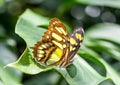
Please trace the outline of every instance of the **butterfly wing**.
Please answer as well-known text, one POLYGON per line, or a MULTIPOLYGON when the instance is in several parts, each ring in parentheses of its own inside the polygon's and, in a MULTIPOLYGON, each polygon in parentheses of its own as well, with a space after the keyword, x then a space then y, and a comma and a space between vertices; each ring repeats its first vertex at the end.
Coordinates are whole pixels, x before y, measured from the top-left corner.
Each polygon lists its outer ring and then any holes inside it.
POLYGON ((53 18, 50 22, 48 29, 44 34, 44 35, 41 40, 36 43, 34 47, 32 47, 33 51, 33 54, 35 58, 38 62, 41 62, 48 66, 53 65, 59 66, 60 67, 64 67, 70 64, 74 60, 72 60, 74 56, 79 49, 83 40, 84 36, 84 32, 82 28, 79 28, 77 29, 69 36, 64 25, 63 24, 59 19, 55 18, 53 18))
POLYGON ((74 31, 70 36, 70 57, 69 55, 68 61, 72 62, 74 60, 72 60, 74 56, 77 52, 81 46, 82 43, 84 38, 84 32, 83 28, 80 27, 80 28, 75 29, 74 31))
POLYGON ((53 18, 50 22, 48 29, 44 34, 44 35, 41 40, 36 43, 34 47, 32 47, 33 51, 33 54, 36 60, 40 62, 42 62, 47 65, 59 65, 59 67, 63 67, 67 62, 70 51, 69 36, 64 25, 63 24, 59 19, 55 18, 53 18))

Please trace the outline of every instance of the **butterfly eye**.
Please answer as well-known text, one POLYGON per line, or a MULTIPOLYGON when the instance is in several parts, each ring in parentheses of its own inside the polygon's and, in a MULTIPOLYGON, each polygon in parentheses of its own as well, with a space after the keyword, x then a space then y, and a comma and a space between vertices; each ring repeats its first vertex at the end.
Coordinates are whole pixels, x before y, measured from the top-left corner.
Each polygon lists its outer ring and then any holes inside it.
POLYGON ((58 19, 57 18, 53 18, 50 22, 49 26, 47 30, 44 34, 44 35, 41 40, 37 42, 34 46, 33 48, 32 46, 33 51, 33 55, 35 59, 37 62, 41 62, 45 64, 47 66, 54 66, 65 67, 73 62, 72 61, 72 60, 74 56, 78 50, 81 45, 81 44, 83 40, 83 33, 84 35, 82 28, 77 29, 72 33, 73 34, 69 36, 67 31, 65 27, 62 22, 58 19))

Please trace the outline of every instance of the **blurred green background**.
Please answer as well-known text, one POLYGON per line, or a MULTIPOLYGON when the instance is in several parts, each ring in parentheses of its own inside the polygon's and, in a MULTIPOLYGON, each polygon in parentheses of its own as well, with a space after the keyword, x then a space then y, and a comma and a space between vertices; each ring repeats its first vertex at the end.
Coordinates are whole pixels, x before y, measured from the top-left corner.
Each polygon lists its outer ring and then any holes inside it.
MULTIPOLYGON (((77 27, 83 27, 86 33, 86 30, 91 30, 90 28, 95 25, 99 23, 109 23, 112 30, 112 31, 107 30, 106 32, 100 34, 103 35, 109 33, 111 33, 111 36, 115 35, 112 35, 112 32, 119 34, 120 34, 120 30, 116 31, 116 29, 114 32, 114 26, 112 29, 112 24, 120 24, 120 0, 115 0, 117 1, 111 0, 62 0, 0 0, 0 85, 18 85, 13 83, 16 83, 26 85, 69 85, 64 78, 55 71, 51 71, 43 72, 40 73, 35 75, 31 75, 25 74, 19 71, 12 68, 8 68, 6 69, 2 68, 7 64, 17 60, 19 57, 24 51, 26 47, 26 45, 24 41, 14 32, 16 23, 19 17, 25 10, 29 8, 30 9, 36 13, 45 17, 47 17, 51 18, 56 17, 60 19, 66 23, 71 29, 72 30, 77 27)), ((101 55, 103 59, 111 65, 119 74, 120 76, 120 41, 120 36, 116 36, 119 38, 113 40, 117 40, 115 41, 110 41, 115 44, 118 48, 115 59, 113 54, 117 51, 112 51, 111 54, 112 58, 108 55, 104 53, 103 54, 97 50, 96 52, 101 55)), ((107 83, 100 84, 102 85, 115 85, 107 81, 107 83)), ((93 49, 97 49, 93 47, 87 46, 93 49)), ((106 52, 106 51, 103 47, 103 51, 106 52)), ((109 39, 113 37, 109 37, 109 39)), ((94 33, 93 36, 95 37, 94 33)), ((118 29, 120 29, 119 26, 118 29)), ((93 32, 96 33, 96 32, 97 31, 93 32)))

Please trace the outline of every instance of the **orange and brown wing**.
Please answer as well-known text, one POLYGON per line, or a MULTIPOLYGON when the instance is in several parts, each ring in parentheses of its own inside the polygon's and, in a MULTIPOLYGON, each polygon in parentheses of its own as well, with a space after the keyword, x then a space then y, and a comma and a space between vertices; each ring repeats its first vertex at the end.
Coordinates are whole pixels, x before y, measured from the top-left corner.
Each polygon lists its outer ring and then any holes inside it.
POLYGON ((67 64, 68 57, 70 53, 69 35, 68 34, 65 27, 62 22, 58 19, 57 18, 53 18, 50 22, 48 29, 44 34, 44 35, 41 40, 36 43, 34 47, 32 47, 33 51, 33 54, 36 60, 42 62, 47 65, 60 65, 58 66, 62 67, 67 64))

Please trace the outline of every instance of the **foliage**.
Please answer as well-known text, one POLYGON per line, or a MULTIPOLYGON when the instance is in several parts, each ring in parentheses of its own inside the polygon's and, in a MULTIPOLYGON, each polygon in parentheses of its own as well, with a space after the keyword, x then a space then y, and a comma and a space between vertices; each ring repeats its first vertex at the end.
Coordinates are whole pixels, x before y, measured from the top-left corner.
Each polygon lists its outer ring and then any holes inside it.
MULTIPOLYGON (((114 27, 114 30, 120 31, 119 26, 114 24, 99 24, 96 26, 92 27, 90 31, 89 30, 86 32, 84 44, 81 50, 78 52, 81 57, 83 58, 81 58, 76 55, 74 60, 73 65, 71 65, 66 68, 48 68, 46 69, 37 64, 34 60, 31 55, 31 51, 30 47, 32 47, 42 36, 45 30, 45 29, 41 27, 36 27, 38 26, 47 25, 48 21, 48 19, 44 18, 40 18, 43 16, 37 17, 39 15, 35 14, 29 10, 27 10, 19 19, 16 25, 16 29, 15 32, 24 39, 27 45, 27 49, 26 50, 19 60, 17 62, 7 65, 9 66, 17 68, 26 73, 33 74, 40 73, 38 72, 46 71, 51 69, 55 69, 62 74, 69 84, 73 85, 77 85, 81 83, 81 85, 85 85, 89 83, 89 85, 94 85, 98 84, 107 79, 108 79, 112 80, 115 84, 119 84, 120 83, 119 80, 120 78, 115 70, 101 58, 100 59, 100 55, 99 55, 95 52, 94 51, 100 51, 102 53, 104 53, 106 51, 107 54, 112 54, 111 51, 112 49, 107 45, 112 44, 110 41, 120 44, 117 41, 117 36, 111 36, 111 34, 109 34, 112 30, 114 33, 113 29, 110 29, 111 26, 114 27), (87 59, 98 66, 99 66, 100 70, 105 73, 101 73, 101 74, 91 67, 84 59, 84 58, 87 59), (34 20, 28 20, 30 19, 25 17, 31 15, 31 17, 34 17, 34 20), (38 20, 46 21, 46 23, 40 22, 38 24, 37 19, 38 20), (101 43, 109 43, 109 44, 105 44, 101 45, 101 43), (116 39, 116 42, 114 42, 114 39, 116 39), (108 32, 107 35, 106 33, 105 35, 106 31, 108 32), (100 35, 104 34, 103 36, 100 35), (99 49, 95 49, 98 48, 99 46, 99 49), (104 50, 100 50, 103 49, 104 47, 104 50), (95 50, 93 51, 92 49, 94 49, 95 50), (97 44, 95 43, 98 42, 97 44), (37 23, 35 23, 36 21, 37 23), (94 33, 95 32, 97 33, 94 33), (109 37, 111 38, 108 38, 109 37), (94 82, 91 82, 92 81, 94 82)), ((119 60, 119 54, 120 56, 119 50, 120 52, 119 47, 115 46, 115 51, 117 51, 113 53, 115 59, 119 60), (117 52, 117 56, 116 54, 117 52)), ((119 35, 118 33, 117 35, 119 35)))
POLYGON ((17 84, 21 85, 21 81, 22 73, 17 70, 10 68, 3 67, 5 66, 5 65, 12 62, 16 60, 16 56, 8 49, 4 41, 4 43, 2 42, 0 42, 0 77, 1 81, 0 79, 1 84, 0 85, 19 85, 17 84))
POLYGON ((96 0, 71 0, 68 2, 67 0, 59 1, 52 0, 50 1, 46 0, 42 0, 28 1, 26 0, 22 2, 19 0, 9 2, 2 0, 0 3, 0 19, 1 17, 0 24, 0 61, 0 85, 22 85, 22 83, 25 85, 69 85, 67 84, 74 85, 119 85, 120 83, 120 48, 120 41, 119 37, 120 35, 119 14, 120 14, 119 10, 120 6, 119 4, 119 0, 114 1, 112 0, 100 0, 102 1, 96 0), (67 28, 68 32, 70 33, 74 30, 73 27, 82 26, 85 31, 85 37, 82 46, 76 55, 75 55, 73 64, 72 64, 65 68, 61 68, 53 67, 45 68, 36 62, 33 57, 31 47, 38 41, 41 39, 50 21, 51 17, 59 17, 64 23, 67 28), (99 17, 91 16, 93 18, 89 18, 91 14, 83 13, 83 8, 86 12, 87 7, 91 9, 92 13, 97 11, 93 11, 99 8, 102 12, 98 15, 102 17, 100 22, 99 17), (23 50, 23 46, 25 50, 17 61, 15 61, 18 55, 17 52, 19 48, 23 50), (17 21, 15 28, 15 32, 17 35, 14 34, 13 30, 16 19, 17 21), (32 10, 28 9, 23 13, 24 8, 30 8, 30 6, 32 10), (115 11, 116 15, 115 15, 107 10, 115 11), (15 17, 22 13, 18 19, 15 17), (1 16, 5 16, 9 21, 3 19, 5 18, 1 16), (105 10, 102 10, 103 6, 105 6, 105 10), (22 78, 22 72, 25 73, 22 78), (6 14, 6 9, 9 14, 6 14), (85 6, 87 5, 93 5, 91 6, 85 6), (31 73, 33 75, 27 75, 31 73), (51 4, 52 2, 56 5, 51 4), (24 46, 26 42, 26 47, 24 46), (18 46, 20 43, 20 47, 18 46), (20 70, 21 72, 17 71, 20 70), (106 17, 105 15, 106 12, 106 17))

